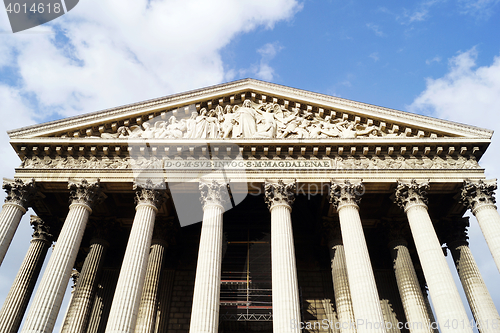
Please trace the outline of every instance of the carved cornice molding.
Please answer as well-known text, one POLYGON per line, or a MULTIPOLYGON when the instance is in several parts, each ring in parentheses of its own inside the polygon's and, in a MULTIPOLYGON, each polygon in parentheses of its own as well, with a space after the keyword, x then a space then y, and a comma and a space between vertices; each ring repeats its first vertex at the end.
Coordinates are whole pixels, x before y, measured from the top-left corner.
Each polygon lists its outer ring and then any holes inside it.
POLYGON ((218 206, 223 206, 230 201, 228 190, 228 184, 223 182, 219 182, 215 180, 210 181, 206 181, 202 180, 199 184, 200 196, 200 200, 202 204, 203 208, 213 205, 218 206))
POLYGON ((159 181, 153 181, 152 179, 148 179, 144 182, 135 182, 133 186, 135 193, 135 200, 136 206, 145 205, 149 205, 154 207, 157 211, 161 206, 168 198, 166 191, 166 185, 163 180, 159 181))
POLYGON ((418 205, 427 207, 428 200, 426 191, 429 187, 429 181, 425 182, 419 183, 414 179, 409 182, 403 181, 398 181, 398 182, 394 197, 394 202, 400 207, 406 211, 410 208, 418 205))
POLYGON ((281 180, 276 183, 266 181, 264 185, 265 193, 265 200, 270 210, 277 206, 282 205, 286 206, 290 209, 294 202, 295 198, 296 185, 296 181, 285 183, 281 180))
POLYGON ((476 182, 465 180, 460 194, 461 196, 461 203, 469 209, 475 214, 479 210, 485 207, 490 206, 494 206, 496 202, 494 195, 494 192, 497 188, 497 184, 496 180, 485 180, 487 181, 480 180, 476 182))
POLYGON ((46 242, 50 245, 54 240, 54 236, 51 232, 51 225, 39 217, 37 216, 32 215, 31 217, 30 215, 30 225, 32 226, 34 233, 33 231, 32 238, 34 240, 41 240, 46 242))
POLYGON ((361 181, 356 181, 352 182, 348 180, 341 182, 332 180, 330 190, 330 203, 338 210, 344 207, 350 206, 354 206, 357 208, 360 201, 361 201, 361 197, 364 193, 364 187, 361 181))
POLYGON ((67 184, 70 191, 69 201, 70 205, 77 204, 81 204, 86 206, 90 209, 98 202, 103 199, 103 194, 101 191, 99 180, 93 181, 95 182, 90 182, 86 179, 82 179, 81 181, 71 181, 67 184))
POLYGON ((22 207, 26 210, 29 205, 31 200, 36 192, 36 187, 34 179, 24 182, 20 179, 10 180, 4 179, 2 188, 6 191, 7 195, 5 199, 5 204, 14 204, 22 207))

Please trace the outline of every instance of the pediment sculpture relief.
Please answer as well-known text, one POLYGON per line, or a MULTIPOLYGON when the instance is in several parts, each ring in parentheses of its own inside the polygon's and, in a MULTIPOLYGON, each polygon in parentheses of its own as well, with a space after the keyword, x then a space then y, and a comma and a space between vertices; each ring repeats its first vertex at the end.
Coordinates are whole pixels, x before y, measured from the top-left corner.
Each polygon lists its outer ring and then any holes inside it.
POLYGON ((391 130, 372 125, 360 124, 350 120, 334 119, 329 116, 322 118, 310 112, 293 108, 289 110, 281 105, 273 103, 256 104, 249 100, 245 100, 241 105, 218 106, 210 110, 204 108, 197 112, 193 112, 189 118, 178 119, 174 114, 166 121, 145 122, 141 125, 123 126, 119 127, 116 133, 102 133, 100 138, 141 138, 150 139, 157 138, 176 139, 259 138, 264 139, 287 138, 325 138, 390 137, 406 136, 405 133, 398 133, 391 130))

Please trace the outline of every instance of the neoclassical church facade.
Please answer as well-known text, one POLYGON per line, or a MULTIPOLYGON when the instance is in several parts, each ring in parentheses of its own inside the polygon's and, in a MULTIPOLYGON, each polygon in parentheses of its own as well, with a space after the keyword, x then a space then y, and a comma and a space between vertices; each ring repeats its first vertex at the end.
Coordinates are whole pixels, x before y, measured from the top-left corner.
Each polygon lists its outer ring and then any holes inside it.
POLYGON ((481 333, 500 332, 500 317, 468 246, 466 211, 470 209, 476 217, 496 265, 500 269, 500 216, 495 205, 496 181, 486 180, 484 171, 478 163, 490 143, 493 131, 250 79, 246 79, 10 131, 10 143, 21 160, 13 180, 3 180, 7 197, 0 213, 0 264, 5 255, 22 217, 30 207, 37 214, 29 220, 34 230, 29 249, 0 311, 0 332, 52 333, 57 318, 64 315, 61 333, 241 332, 427 332, 472 332, 475 325, 481 333), (444 255, 450 250, 462 285, 456 285, 444 255), (68 309, 60 309, 68 283, 74 285, 68 309), (40 269, 50 247, 54 246, 44 272, 40 269), (470 324, 465 308, 470 307, 476 323, 470 324), (463 288, 469 304, 461 302, 458 289, 463 288))

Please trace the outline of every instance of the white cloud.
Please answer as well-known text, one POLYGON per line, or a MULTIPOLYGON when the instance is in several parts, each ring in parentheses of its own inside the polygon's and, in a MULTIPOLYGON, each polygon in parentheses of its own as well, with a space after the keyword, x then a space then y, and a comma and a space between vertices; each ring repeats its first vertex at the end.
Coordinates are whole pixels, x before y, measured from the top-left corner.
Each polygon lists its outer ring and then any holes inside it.
POLYGON ((427 59, 426 61, 426 64, 429 65, 435 62, 437 63, 441 62, 441 58, 440 56, 436 56, 431 59, 427 59))
POLYGON ((378 52, 374 52, 370 54, 369 57, 375 61, 373 62, 377 62, 380 59, 379 56, 378 52))
POLYGON ((268 43, 256 51, 261 55, 261 58, 257 74, 256 72, 257 77, 268 81, 272 80, 275 74, 274 69, 268 64, 276 55, 282 48, 278 43, 268 43))
POLYGON ((500 0, 459 0, 458 4, 460 9, 461 13, 466 14, 472 15, 482 19, 487 19, 493 14, 494 8, 500 1, 500 0))
POLYGON ((368 23, 366 24, 367 28, 368 28, 374 32, 377 36, 382 37, 386 36, 386 35, 381 29, 378 25, 372 23, 368 23))
MULTIPOLYGON (((488 66, 476 66, 477 50, 473 48, 450 59, 449 64, 449 72, 442 77, 435 79, 427 79, 426 88, 414 101, 409 107, 410 111, 427 114, 431 114, 437 117, 491 129, 498 129, 500 124, 500 56, 494 58, 493 62, 488 66)), ((471 248, 492 296, 497 305, 500 301, 500 286, 497 282, 498 278, 498 273, 475 218, 471 218, 471 225, 469 232, 471 248)), ((479 163, 485 168, 487 178, 500 178, 500 138, 498 134, 493 136, 492 143, 479 163)))
POLYGON ((68 14, 55 21, 52 27, 59 34, 3 35, 1 44, 10 46, 0 48, 0 60, 10 55, 10 61, 19 72, 23 83, 20 91, 33 93, 39 101, 39 111, 46 115, 55 111, 65 116, 104 108, 222 82, 225 76, 220 50, 231 42, 234 37, 259 27, 271 28, 278 22, 292 17, 300 7, 297 0, 243 0, 239 1, 221 0, 208 2, 203 0, 137 1, 121 1, 119 5, 112 1, 81 2, 68 14))

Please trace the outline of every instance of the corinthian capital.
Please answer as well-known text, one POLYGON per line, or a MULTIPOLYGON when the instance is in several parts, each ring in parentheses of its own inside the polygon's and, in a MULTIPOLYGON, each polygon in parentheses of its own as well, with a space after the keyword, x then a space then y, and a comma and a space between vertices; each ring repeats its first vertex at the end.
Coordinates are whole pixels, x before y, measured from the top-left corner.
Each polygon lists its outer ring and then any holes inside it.
POLYGON ((50 224, 43 220, 37 216, 32 215, 31 217, 30 215, 30 224, 32 227, 34 231, 32 235, 32 238, 42 240, 47 242, 50 244, 54 240, 54 236, 50 233, 50 224))
POLYGON ((399 181, 395 193, 394 202, 403 209, 405 210, 415 205, 423 205, 427 206, 428 200, 426 196, 427 194, 426 190, 430 187, 428 181, 419 183, 414 179, 409 182, 399 181))
POLYGON ((5 202, 6 203, 16 204, 25 208, 28 208, 29 202, 35 194, 36 190, 34 179, 24 182, 20 179, 10 180, 4 179, 3 184, 3 189, 6 191, 7 195, 5 202))
POLYGON ((286 205, 291 208, 295 198, 294 196, 296 188, 296 182, 285 183, 281 180, 279 180, 278 183, 265 182, 265 200, 268 205, 268 208, 271 209, 277 205, 286 205))
POLYGON ((83 204, 91 208, 100 198, 101 192, 99 181, 91 182, 83 178, 80 182, 71 181, 68 183, 68 187, 70 190, 70 204, 83 204))
POLYGON ((474 213, 478 208, 489 205, 494 205, 495 203, 494 192, 497 188, 496 180, 489 180, 485 181, 481 180, 474 182, 466 180, 462 188, 461 195, 461 203, 463 204, 474 213))
POLYGON ((135 191, 136 195, 135 200, 137 206, 146 204, 153 205, 156 209, 160 208, 167 198, 166 187, 164 181, 157 182, 153 182, 151 179, 147 179, 145 183, 135 183, 133 187, 135 191))
POLYGON ((354 205, 357 207, 361 199, 360 196, 364 194, 364 187, 360 180, 352 183, 347 180, 344 182, 340 182, 332 181, 330 189, 330 203, 338 210, 343 207, 349 205, 354 205))
POLYGON ((199 185, 199 189, 201 193, 200 200, 204 208, 208 205, 219 205, 224 206, 225 203, 229 201, 228 188, 226 183, 220 183, 215 180, 210 181, 200 181, 199 185))

